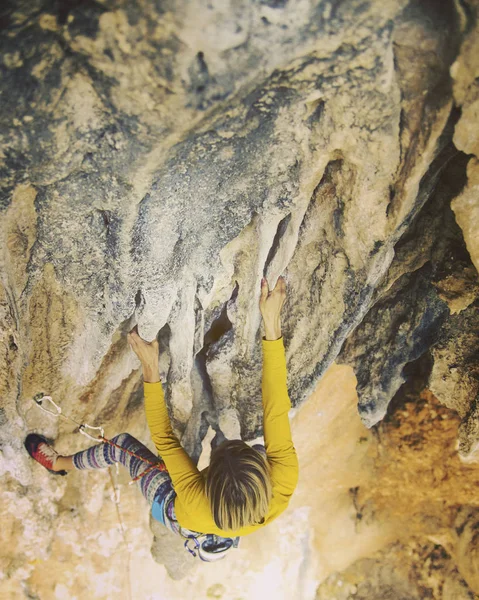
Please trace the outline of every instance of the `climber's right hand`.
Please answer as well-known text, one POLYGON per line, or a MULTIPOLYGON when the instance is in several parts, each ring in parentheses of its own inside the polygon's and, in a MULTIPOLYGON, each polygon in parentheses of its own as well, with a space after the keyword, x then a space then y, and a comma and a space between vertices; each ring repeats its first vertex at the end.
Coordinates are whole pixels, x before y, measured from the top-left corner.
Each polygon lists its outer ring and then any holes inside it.
POLYGON ((286 296, 286 283, 283 277, 279 277, 274 289, 270 291, 267 281, 264 277, 261 282, 261 292, 259 305, 263 320, 266 340, 275 340, 281 338, 281 320, 280 315, 286 296))

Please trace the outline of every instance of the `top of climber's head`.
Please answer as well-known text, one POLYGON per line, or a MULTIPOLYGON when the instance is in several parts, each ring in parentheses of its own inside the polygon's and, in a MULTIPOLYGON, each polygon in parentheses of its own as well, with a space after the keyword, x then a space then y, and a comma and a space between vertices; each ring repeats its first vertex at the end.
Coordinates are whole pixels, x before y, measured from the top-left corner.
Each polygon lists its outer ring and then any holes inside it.
POLYGON ((219 445, 212 453, 211 460, 206 479, 206 491, 215 523, 221 530, 234 532, 245 526, 261 523, 267 514, 272 492, 269 463, 261 453, 240 440, 228 440, 219 445))

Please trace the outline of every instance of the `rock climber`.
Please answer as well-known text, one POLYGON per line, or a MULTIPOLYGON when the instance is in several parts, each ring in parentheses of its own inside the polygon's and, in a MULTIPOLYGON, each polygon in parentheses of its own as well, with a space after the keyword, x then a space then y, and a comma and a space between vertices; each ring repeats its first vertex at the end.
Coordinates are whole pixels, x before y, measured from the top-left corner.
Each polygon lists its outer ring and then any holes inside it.
POLYGON ((286 295, 285 281, 281 276, 271 292, 265 279, 261 281, 260 309, 264 325, 262 386, 264 445, 250 446, 241 440, 225 440, 212 451, 209 467, 200 472, 173 432, 169 418, 158 367, 158 341, 145 342, 135 330, 128 334, 128 341, 141 363, 143 376, 146 419, 159 456, 155 456, 149 449, 128 433, 119 434, 108 443, 103 442, 69 456, 59 455, 43 437, 37 434, 29 434, 24 442, 29 455, 51 472, 64 475, 70 470, 102 469, 119 462, 129 469, 131 477, 139 480, 141 491, 151 506, 152 516, 173 532, 192 539, 207 535, 213 553, 229 549, 239 538, 267 525, 285 510, 297 484, 298 464, 296 452, 292 440, 288 412, 291 407, 287 389, 287 375, 280 314, 286 295), (152 468, 151 464, 164 468, 152 468))

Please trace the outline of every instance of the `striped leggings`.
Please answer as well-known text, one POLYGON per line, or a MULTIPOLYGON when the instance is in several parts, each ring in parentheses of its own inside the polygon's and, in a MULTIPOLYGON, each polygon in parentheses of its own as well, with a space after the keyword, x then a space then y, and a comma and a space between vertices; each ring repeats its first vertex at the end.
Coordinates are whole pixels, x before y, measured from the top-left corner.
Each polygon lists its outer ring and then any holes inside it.
MULTIPOLYGON (((129 470, 130 475, 133 479, 148 469, 151 465, 129 454, 123 450, 106 443, 101 443, 74 454, 72 458, 75 468, 81 470, 106 468, 119 462, 129 470)), ((165 507, 165 511, 163 524, 172 529, 169 522, 173 506, 172 501, 176 495, 173 488, 170 476, 167 471, 161 471, 154 469, 147 474, 140 478, 138 482, 143 495, 151 506, 155 500, 165 507), (165 513, 169 509, 169 514, 165 513)), ((114 437, 111 441, 125 449, 145 458, 154 463, 164 462, 139 441, 128 433, 122 433, 114 437)))

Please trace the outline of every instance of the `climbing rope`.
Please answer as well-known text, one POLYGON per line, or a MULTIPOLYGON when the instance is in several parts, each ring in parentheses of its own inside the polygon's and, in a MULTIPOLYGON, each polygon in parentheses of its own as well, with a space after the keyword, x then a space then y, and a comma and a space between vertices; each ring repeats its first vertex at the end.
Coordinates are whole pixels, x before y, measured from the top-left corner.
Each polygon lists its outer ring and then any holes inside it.
MULTIPOLYGON (((150 465, 147 469, 129 482, 129 485, 131 485, 150 472, 155 469, 162 471, 166 471, 166 466, 163 462, 155 463, 125 448, 106 438, 104 434, 104 428, 101 426, 91 426, 86 423, 80 423, 71 417, 63 413, 61 407, 55 403, 51 396, 40 393, 34 396, 33 400, 40 409, 51 416, 57 418, 61 418, 76 425, 80 433, 91 440, 98 443, 106 443, 121 450, 134 457, 150 465), (99 432, 96 436, 91 434, 88 430, 99 432)), ((127 563, 128 599, 132 599, 131 584, 130 554, 133 546, 127 541, 126 531, 120 511, 120 489, 113 476, 111 468, 108 470, 113 493, 111 497, 115 507, 120 530, 127 552, 127 563)), ((119 472, 119 464, 115 463, 117 477, 119 472)))
POLYGON ((135 453, 123 447, 108 439, 104 435, 104 428, 100 426, 91 426, 85 423, 80 423, 69 416, 63 414, 61 407, 53 401, 52 397, 39 392, 33 399, 39 408, 48 414, 56 418, 62 418, 76 425, 80 433, 91 440, 98 443, 106 443, 121 450, 134 457, 151 466, 129 482, 129 485, 131 485, 153 470, 166 471, 166 465, 162 462, 155 463, 150 460, 135 453), (86 430, 95 430, 99 432, 96 437, 86 430), (54 408, 47 408, 42 404, 47 401, 54 408))

